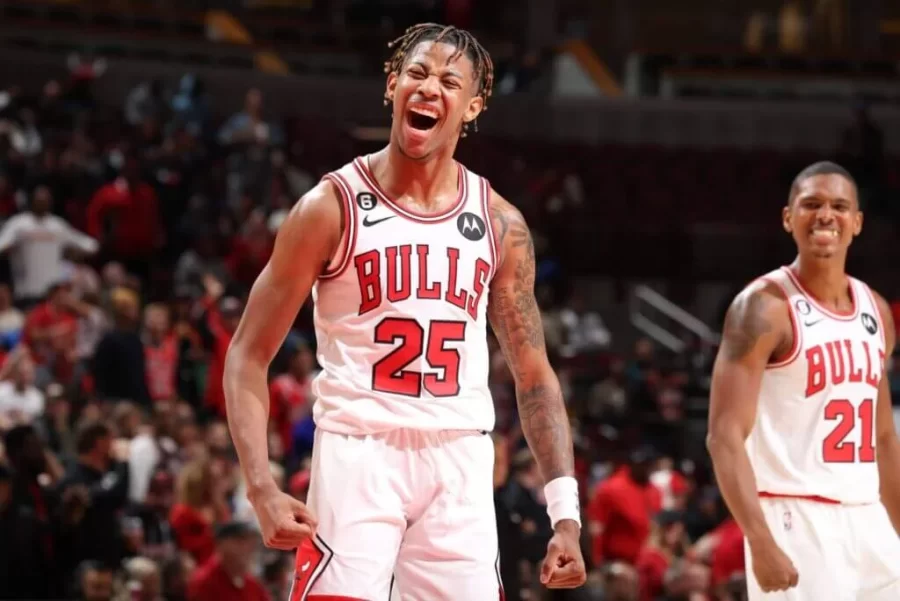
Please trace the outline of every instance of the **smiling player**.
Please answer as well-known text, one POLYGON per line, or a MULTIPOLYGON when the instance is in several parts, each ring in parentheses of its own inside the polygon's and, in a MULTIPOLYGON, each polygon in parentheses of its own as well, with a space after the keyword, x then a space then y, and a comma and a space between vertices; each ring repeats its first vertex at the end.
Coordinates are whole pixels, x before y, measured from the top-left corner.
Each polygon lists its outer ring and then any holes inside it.
POLYGON ((294 601, 387 599, 393 580, 402 600, 485 600, 502 598, 492 484, 494 408, 488 386, 487 322, 491 323, 515 377, 522 428, 544 477, 548 511, 554 531, 540 578, 550 588, 572 588, 585 582, 585 570, 579 547, 580 520, 571 435, 558 380, 547 359, 539 311, 534 296, 535 258, 531 235, 520 213, 481 178, 452 159, 457 143, 484 109, 494 80, 491 59, 471 34, 455 28, 422 23, 391 44, 395 51, 386 65, 385 105, 393 105, 390 145, 328 175, 296 205, 280 229, 273 256, 255 284, 228 355, 225 382, 229 422, 253 503, 268 546, 298 550, 294 601), (270 476, 266 449, 267 369, 303 302, 312 292, 321 374, 314 382, 316 432, 308 507, 279 491, 270 476))
POLYGON ((726 316, 722 342, 713 372, 708 445, 723 496, 746 536, 749 600, 818 601, 886 601, 900 599, 900 447, 895 431, 885 361, 894 350, 895 330, 888 304, 864 283, 845 274, 847 254, 853 238, 860 233, 863 221, 855 182, 848 172, 834 163, 824 162, 810 166, 796 177, 783 213, 783 227, 795 240, 799 254, 793 264, 763 276, 736 297, 726 316))

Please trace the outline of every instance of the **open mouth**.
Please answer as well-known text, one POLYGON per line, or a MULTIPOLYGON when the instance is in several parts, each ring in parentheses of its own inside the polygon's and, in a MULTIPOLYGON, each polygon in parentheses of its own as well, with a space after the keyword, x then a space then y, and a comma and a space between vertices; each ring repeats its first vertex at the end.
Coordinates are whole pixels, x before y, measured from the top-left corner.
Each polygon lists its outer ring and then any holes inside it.
POLYGON ((411 128, 420 131, 428 131, 434 128, 437 124, 439 120, 439 115, 434 111, 424 108, 415 107, 409 110, 407 114, 407 122, 411 128))
POLYGON ((837 240, 839 236, 839 232, 835 229, 813 229, 811 233, 813 239, 818 241, 827 242, 837 240))

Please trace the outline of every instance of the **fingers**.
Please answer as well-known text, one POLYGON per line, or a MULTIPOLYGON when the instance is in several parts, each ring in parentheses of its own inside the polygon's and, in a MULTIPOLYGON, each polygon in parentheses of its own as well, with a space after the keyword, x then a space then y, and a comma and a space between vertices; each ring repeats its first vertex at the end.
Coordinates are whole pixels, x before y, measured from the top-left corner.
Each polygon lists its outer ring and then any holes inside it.
POLYGON ((317 525, 317 521, 314 515, 304 503, 292 498, 291 508, 294 518, 306 524, 315 529, 317 525))
POLYGON ((580 586, 586 582, 586 573, 583 563, 573 559, 562 566, 554 569, 549 581, 545 583, 547 588, 554 589, 574 588, 580 586))
POLYGON ((799 582, 799 574, 796 568, 792 565, 790 573, 790 582, 789 589, 797 586, 799 582))
POLYGON ((314 530, 310 525, 290 520, 280 524, 272 538, 266 543, 268 547, 289 551, 294 549, 301 545, 304 541, 314 535, 314 530))
POLYGON ((773 578, 768 580, 764 583, 760 581, 760 588, 767 593, 787 590, 796 587, 799 582, 799 575, 797 570, 792 566, 788 570, 782 573, 779 578, 773 578))
POLYGON ((541 583, 546 585, 552 578, 562 553, 561 549, 557 546, 551 543, 548 547, 548 551, 541 568, 541 573, 540 577, 541 583))

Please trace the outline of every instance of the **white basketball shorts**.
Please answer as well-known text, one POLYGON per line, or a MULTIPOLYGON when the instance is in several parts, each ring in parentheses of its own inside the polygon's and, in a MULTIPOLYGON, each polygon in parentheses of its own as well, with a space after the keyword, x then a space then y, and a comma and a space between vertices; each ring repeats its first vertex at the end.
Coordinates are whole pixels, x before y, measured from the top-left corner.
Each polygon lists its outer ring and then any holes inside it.
POLYGON ((315 536, 298 549, 291 601, 389 601, 445 601, 502 599, 496 523, 493 500, 493 443, 489 435, 475 431, 449 431, 425 432, 401 429, 378 435, 348 436, 318 430, 315 436, 308 503, 319 523, 315 536))
POLYGON ((776 541, 793 562, 799 573, 798 586, 787 591, 763 594, 753 574, 751 553, 745 546, 749 601, 900 601, 900 541, 882 504, 852 505, 835 504, 801 498, 761 498, 764 515, 776 541))

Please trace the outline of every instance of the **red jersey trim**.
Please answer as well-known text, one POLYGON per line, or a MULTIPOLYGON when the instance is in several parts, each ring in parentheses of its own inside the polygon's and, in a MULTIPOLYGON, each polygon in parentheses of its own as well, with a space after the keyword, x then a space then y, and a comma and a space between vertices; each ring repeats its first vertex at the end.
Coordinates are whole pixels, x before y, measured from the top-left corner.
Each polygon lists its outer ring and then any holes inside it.
POLYGON ((480 177, 479 182, 481 194, 483 213, 487 230, 492 260, 492 265, 489 280, 493 278, 499 268, 499 254, 493 226, 489 210, 491 187, 485 178, 480 177))
POLYGON ((466 171, 460 164, 456 163, 458 171, 458 196, 453 205, 441 213, 431 214, 425 214, 403 208, 386 193, 378 183, 370 169, 367 156, 365 162, 362 157, 358 157, 354 160, 353 164, 362 179, 376 196, 389 208, 400 216, 418 223, 439 223, 447 220, 457 215, 463 208, 468 195, 466 171))
POLYGON ((344 242, 344 249, 340 257, 340 261, 332 268, 330 263, 319 277, 319 279, 332 279, 340 275, 346 270, 355 249, 357 234, 357 219, 355 205, 352 200, 352 190, 342 175, 335 173, 326 174, 323 178, 333 182, 339 191, 344 208, 344 232, 342 236, 342 242, 344 242))
POLYGON ((840 501, 816 495, 801 495, 783 494, 764 492, 760 491, 758 494, 759 498, 780 499, 787 499, 804 500, 819 503, 833 505, 843 505, 840 501))
POLYGON ((832 319, 840 321, 850 321, 854 319, 858 316, 860 307, 856 289, 853 283, 853 278, 848 277, 850 296, 854 307, 852 311, 848 313, 840 313, 832 311, 822 306, 812 294, 805 288, 791 268, 783 265, 782 269, 805 298, 812 305, 826 316, 832 319))
POLYGON ((783 357, 774 359, 767 364, 766 369, 772 369, 785 367, 791 364, 799 357, 802 346, 802 330, 799 326, 798 318, 795 314, 794 308, 790 300, 790 293, 781 283, 774 279, 767 277, 761 277, 763 281, 773 284, 777 287, 786 300, 793 334, 792 346, 788 352, 783 357))
POLYGON ((886 336, 885 326, 883 320, 878 304, 876 303, 874 295, 869 286, 861 282, 859 282, 861 286, 868 298, 873 309, 875 321, 878 325, 883 348, 887 351, 886 336))

